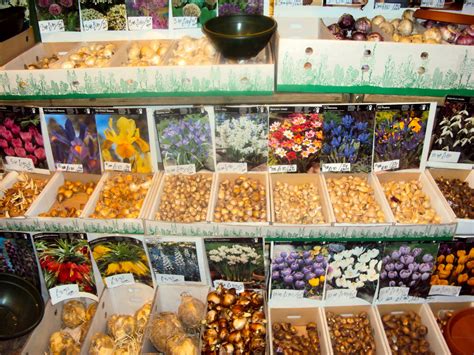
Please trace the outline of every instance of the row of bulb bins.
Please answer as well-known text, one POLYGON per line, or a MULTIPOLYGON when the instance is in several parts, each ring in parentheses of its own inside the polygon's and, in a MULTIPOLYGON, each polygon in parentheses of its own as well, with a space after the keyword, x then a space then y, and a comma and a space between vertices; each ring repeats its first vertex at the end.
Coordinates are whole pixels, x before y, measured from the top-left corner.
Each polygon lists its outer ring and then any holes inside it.
MULTIPOLYGON (((470 188, 474 190, 474 170, 457 170, 449 169, 431 168, 426 170, 426 174, 431 183, 439 194, 443 195, 435 180, 439 178, 458 179, 464 182, 467 182, 470 188)), ((474 221, 469 219, 465 219, 458 218, 451 208, 450 204, 443 196, 442 201, 446 210, 448 211, 451 216, 451 218, 457 222, 456 234, 461 235, 467 235, 474 234, 474 221)))
MULTIPOLYGON (((315 322, 317 326, 321 353, 330 355, 335 354, 333 350, 327 321, 326 312, 330 312, 345 317, 353 316, 365 311, 368 315, 374 338, 376 345, 376 355, 394 354, 390 348, 383 325, 382 317, 387 314, 400 314, 412 311, 420 315, 422 323, 428 328, 427 339, 430 345, 430 349, 437 355, 448 355, 450 352, 445 342, 442 334, 438 326, 433 311, 442 309, 451 310, 462 309, 466 307, 472 307, 473 303, 452 303, 448 304, 436 303, 431 304, 434 308, 432 312, 428 304, 388 304, 373 306, 366 305, 350 306, 341 306, 290 308, 271 307, 268 311, 269 316, 268 325, 270 333, 270 339, 273 340, 273 334, 272 325, 276 322, 283 322, 290 323, 296 328, 298 336, 306 333, 305 326, 311 322, 315 322)), ((273 345, 273 341, 271 341, 271 354, 276 353, 273 345)))
MULTIPOLYGON (((32 355, 49 353, 50 338, 53 333, 58 331, 63 328, 62 316, 63 308, 67 301, 65 301, 52 305, 50 299, 46 304, 43 318, 40 323, 31 334, 28 340, 25 344, 22 351, 22 355, 32 355)), ((79 301, 86 305, 86 309, 90 305, 96 301, 85 297, 77 298, 75 300, 79 301)))

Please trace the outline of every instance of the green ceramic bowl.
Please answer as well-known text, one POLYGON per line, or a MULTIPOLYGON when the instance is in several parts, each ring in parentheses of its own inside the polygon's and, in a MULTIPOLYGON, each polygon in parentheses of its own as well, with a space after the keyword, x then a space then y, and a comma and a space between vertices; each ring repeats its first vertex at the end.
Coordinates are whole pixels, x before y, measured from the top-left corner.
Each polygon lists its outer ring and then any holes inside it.
POLYGON ((277 24, 275 20, 269 17, 261 15, 231 15, 213 18, 206 22, 203 27, 203 31, 225 58, 234 59, 247 59, 256 56, 267 44, 273 35, 277 28, 277 24))

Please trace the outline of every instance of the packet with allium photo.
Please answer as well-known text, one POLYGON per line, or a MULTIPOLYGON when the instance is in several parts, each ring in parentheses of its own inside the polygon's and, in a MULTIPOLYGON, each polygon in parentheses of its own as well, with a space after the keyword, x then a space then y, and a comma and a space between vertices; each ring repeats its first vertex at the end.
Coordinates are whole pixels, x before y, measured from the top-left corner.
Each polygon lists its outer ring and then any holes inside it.
POLYGON ((168 16, 169 2, 164 0, 125 0, 126 3, 128 23, 128 29, 132 31, 140 30, 161 29, 168 29, 168 16))
POLYGON ((172 10, 172 29, 195 28, 200 27, 210 19, 217 16, 217 0, 171 0, 172 10))
POLYGON ((254 14, 263 15, 264 5, 263 0, 218 0, 219 5, 218 10, 219 16, 223 16, 241 14, 245 14, 250 15, 254 14))
POLYGON ((35 0, 37 19, 38 17, 38 24, 41 34, 46 33, 70 31, 80 31, 79 4, 79 0, 35 0))
POLYGON ((93 31, 120 31, 127 30, 127 17, 125 0, 80 0, 80 7, 82 26, 82 30, 86 32, 93 31))

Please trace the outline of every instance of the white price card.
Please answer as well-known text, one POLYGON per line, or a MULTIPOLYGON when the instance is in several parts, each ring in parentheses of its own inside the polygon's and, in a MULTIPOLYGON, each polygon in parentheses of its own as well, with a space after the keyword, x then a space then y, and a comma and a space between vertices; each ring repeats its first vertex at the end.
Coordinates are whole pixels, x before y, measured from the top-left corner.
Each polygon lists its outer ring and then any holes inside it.
POLYGON ((54 305, 62 301, 72 298, 79 297, 79 286, 76 284, 69 284, 65 285, 62 285, 51 288, 49 291, 50 296, 52 305, 54 305))
POLYGON ((130 172, 131 170, 131 165, 130 163, 114 162, 105 161, 104 164, 104 169, 107 170, 115 171, 130 172))
POLYGON ((463 7, 463 10, 470 10, 474 9, 474 0, 466 0, 463 7))
POLYGON ((409 292, 409 288, 407 287, 385 287, 380 289, 379 296, 378 300, 381 301, 392 302, 396 302, 405 301, 405 300, 408 296, 409 292))
POLYGON ((326 4, 329 5, 352 5, 352 0, 326 0, 326 4))
POLYGON ((70 172, 74 172, 83 173, 83 165, 81 164, 70 164, 60 163, 56 163, 56 169, 57 171, 70 172))
POLYGON ((64 21, 62 20, 49 20, 45 21, 38 21, 38 25, 39 27, 40 33, 45 33, 64 32, 65 30, 64 21))
POLYGON ((135 283, 134 279, 133 274, 129 273, 122 273, 124 274, 119 274, 110 276, 105 278, 105 282, 108 288, 112 288, 124 285, 130 285, 135 283))
POLYGON ((85 32, 106 31, 108 30, 108 23, 106 19, 95 19, 93 20, 84 20, 83 23, 83 31, 85 32))
POLYGON ((443 8, 445 3, 445 1, 443 0, 421 0, 421 7, 439 8, 443 8))
POLYGON ((33 171, 35 168, 32 159, 28 158, 15 157, 11 156, 6 156, 5 159, 6 160, 5 169, 9 170, 22 171, 33 171))
POLYGON ((184 283, 185 281, 184 275, 164 274, 155 274, 156 280, 158 284, 167 284, 184 283))
POLYGON ((173 17, 173 28, 176 29, 196 28, 198 26, 197 23, 198 18, 196 17, 183 16, 181 17, 173 17))
POLYGON ((134 31, 149 30, 153 29, 152 21, 152 17, 150 16, 129 16, 128 19, 128 28, 130 31, 134 31))
POLYGON ((457 163, 459 160, 461 152, 446 151, 442 150, 432 150, 429 157, 429 161, 436 162, 457 163))
POLYGON ((357 297, 357 290, 349 289, 333 289, 331 290, 327 290, 326 295, 326 300, 345 300, 352 299, 357 297))
POLYGON ((191 175, 196 173, 196 168, 194 164, 185 164, 187 165, 183 165, 167 166, 165 168, 165 172, 169 174, 184 174, 191 175))
POLYGON ((351 170, 351 164, 349 163, 330 163, 326 164, 322 164, 322 171, 325 172, 350 172, 351 170))
POLYGON ((399 168, 399 161, 398 159, 396 160, 387 161, 381 162, 375 162, 374 165, 374 171, 376 172, 380 171, 395 170, 399 168))
POLYGON ((242 173, 246 173, 247 171, 247 163, 232 163, 222 162, 217 164, 216 169, 217 172, 223 172, 242 173))
POLYGON ((238 282, 222 280, 214 280, 213 284, 214 284, 215 289, 216 288, 220 285, 228 289, 231 288, 235 288, 237 293, 243 292, 245 289, 243 282, 238 282))
POLYGON ((300 290, 280 289, 276 289, 272 290, 272 299, 303 299, 304 297, 304 290, 300 290))
POLYGON ((295 164, 293 165, 279 165, 269 166, 268 168, 270 173, 280 173, 297 172, 297 165, 295 164))
POLYGON ((436 295, 445 296, 459 296, 459 294, 461 290, 461 286, 457 286, 439 285, 432 285, 430 289, 429 295, 432 296, 438 296, 436 295))
POLYGON ((276 6, 301 6, 303 5, 303 1, 301 0, 276 0, 276 6))
POLYGON ((374 10, 392 11, 396 11, 400 9, 401 8, 401 4, 399 3, 376 3, 374 8, 376 9, 374 10))

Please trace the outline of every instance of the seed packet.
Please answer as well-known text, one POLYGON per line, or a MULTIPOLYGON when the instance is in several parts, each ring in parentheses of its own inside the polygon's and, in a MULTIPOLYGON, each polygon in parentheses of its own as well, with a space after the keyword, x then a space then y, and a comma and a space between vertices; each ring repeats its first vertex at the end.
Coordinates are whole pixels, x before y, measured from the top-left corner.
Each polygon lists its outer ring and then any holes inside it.
POLYGON ((240 14, 256 14, 263 15, 263 0, 241 0, 237 1, 233 0, 219 0, 218 8, 219 16, 233 15, 240 14))
POLYGON ((128 29, 132 31, 140 30, 161 29, 168 29, 168 11, 169 5, 168 1, 160 0, 126 0, 127 15, 128 29))
POLYGON ((172 8, 172 29, 195 28, 200 27, 210 19, 217 16, 217 0, 171 0, 172 8))
POLYGON ((125 0, 112 0, 108 1, 100 0, 80 0, 80 7, 82 26, 82 30, 86 32, 93 31, 122 31, 127 29, 127 17, 125 0))
POLYGON ((80 31, 79 1, 75 0, 35 0, 37 19, 38 17, 38 25, 41 33, 61 32, 68 31, 80 31))

